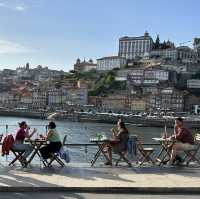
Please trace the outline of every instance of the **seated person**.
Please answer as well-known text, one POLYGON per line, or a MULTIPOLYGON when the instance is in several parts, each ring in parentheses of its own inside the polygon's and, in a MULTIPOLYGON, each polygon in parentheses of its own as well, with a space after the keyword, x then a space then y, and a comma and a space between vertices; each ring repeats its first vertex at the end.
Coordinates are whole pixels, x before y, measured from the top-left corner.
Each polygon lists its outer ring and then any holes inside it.
POLYGON ((113 139, 111 140, 110 141, 109 145, 106 145, 108 154, 109 161, 104 164, 106 165, 112 165, 112 150, 115 153, 123 152, 127 150, 127 145, 129 137, 129 133, 125 126, 124 121, 123 123, 120 119, 117 124, 117 128, 118 130, 116 133, 113 129, 113 139))
MULTIPOLYGON (((183 119, 181 118, 177 118, 175 121, 175 128, 174 135, 171 137, 175 142, 172 146, 170 159, 168 163, 170 165, 172 165, 175 159, 176 157, 177 159, 177 152, 180 151, 185 151, 194 149, 194 139, 191 133, 188 129, 184 127, 183 123, 183 119)), ((179 159, 179 156, 178 157, 179 159)))
POLYGON ((49 122, 48 127, 48 132, 46 137, 45 137, 41 135, 39 136, 43 138, 44 138, 48 141, 50 141, 50 143, 40 149, 40 153, 41 153, 43 159, 47 159, 50 158, 52 153, 56 153, 59 152, 62 146, 61 140, 59 135, 56 129, 56 124, 53 122, 49 122))
POLYGON ((26 158, 30 155, 33 150, 33 147, 29 144, 24 144, 24 139, 27 138, 31 138, 34 134, 36 131, 35 127, 32 132, 33 133, 29 133, 29 131, 30 127, 27 125, 25 121, 21 121, 23 122, 19 123, 19 127, 20 127, 17 131, 13 147, 11 148, 15 151, 25 151, 24 156, 23 154, 23 159, 24 163, 26 162, 26 158))

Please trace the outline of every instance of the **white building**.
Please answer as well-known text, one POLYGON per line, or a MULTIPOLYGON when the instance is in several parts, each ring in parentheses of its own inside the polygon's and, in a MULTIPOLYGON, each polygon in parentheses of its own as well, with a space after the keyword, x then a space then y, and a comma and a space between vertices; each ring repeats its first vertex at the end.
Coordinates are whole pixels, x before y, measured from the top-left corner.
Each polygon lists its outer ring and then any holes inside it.
POLYGON ((83 72, 87 72, 93 69, 96 69, 97 65, 95 62, 94 64, 92 59, 91 59, 88 61, 82 61, 78 58, 75 64, 74 65, 74 70, 76 71, 83 72))
POLYGON ((142 57, 148 55, 152 49, 153 45, 153 39, 149 36, 148 32, 145 32, 144 36, 136 37, 128 37, 126 36, 119 39, 119 56, 128 59, 133 59, 136 57, 142 57))
POLYGON ((126 59, 118 56, 108 56, 110 57, 105 57, 98 59, 97 60, 97 70, 101 71, 102 69, 102 71, 105 70, 112 70, 114 68, 123 68, 121 67, 125 66, 126 62, 126 59))
POLYGON ((47 105, 47 93, 44 91, 38 89, 34 89, 33 92, 33 97, 32 101, 33 99, 33 104, 35 107, 42 108, 47 105))
POLYGON ((198 79, 190 79, 188 80, 187 81, 187 88, 198 89, 200 88, 200 80, 198 79))
POLYGON ((13 93, 9 92, 1 92, 0 95, 0 101, 1 105, 4 104, 8 104, 13 103, 13 102, 15 99, 15 97, 13 93))
POLYGON ((183 62, 195 63, 197 59, 197 55, 194 50, 190 48, 187 46, 179 46, 181 47, 173 48, 164 49, 152 50, 150 53, 150 57, 158 57, 166 59, 169 59, 173 61, 181 60, 183 62))
POLYGON ((62 104, 62 98, 63 94, 61 89, 50 89, 52 90, 48 90, 48 105, 53 105, 60 104, 58 105, 62 104))
POLYGON ((134 84, 138 85, 143 84, 157 84, 161 81, 168 81, 169 79, 169 71, 162 70, 158 69, 137 69, 133 70, 128 74, 127 79, 134 84))
POLYGON ((150 53, 150 57, 159 57, 172 60, 177 60, 178 58, 178 54, 176 49, 160 49, 156 50, 152 50, 150 53))

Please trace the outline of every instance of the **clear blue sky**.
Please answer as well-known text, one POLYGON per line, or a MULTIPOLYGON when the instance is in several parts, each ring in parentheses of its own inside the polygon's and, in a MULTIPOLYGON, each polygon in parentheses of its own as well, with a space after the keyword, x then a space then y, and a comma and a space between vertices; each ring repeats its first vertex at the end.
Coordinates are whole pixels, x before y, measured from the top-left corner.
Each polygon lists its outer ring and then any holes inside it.
POLYGON ((31 66, 42 65, 67 71, 71 69, 77 57, 89 59, 90 58, 96 59, 103 56, 114 55, 118 53, 118 38, 122 36, 141 36, 146 29, 154 39, 159 33, 161 40, 168 38, 176 43, 192 40, 195 36, 200 36, 200 11, 199 13, 200 4, 200 0, 54 0, 0 0, 0 69, 5 68, 13 68, 24 65, 26 62, 30 62, 31 66))

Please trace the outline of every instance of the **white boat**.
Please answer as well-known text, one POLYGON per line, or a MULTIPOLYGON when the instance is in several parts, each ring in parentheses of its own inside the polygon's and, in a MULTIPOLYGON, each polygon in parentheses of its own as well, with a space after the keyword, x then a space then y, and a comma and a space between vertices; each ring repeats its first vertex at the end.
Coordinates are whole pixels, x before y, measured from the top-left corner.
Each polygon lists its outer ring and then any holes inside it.
POLYGON ((51 114, 46 118, 49 120, 55 120, 61 118, 61 114, 56 112, 51 114))

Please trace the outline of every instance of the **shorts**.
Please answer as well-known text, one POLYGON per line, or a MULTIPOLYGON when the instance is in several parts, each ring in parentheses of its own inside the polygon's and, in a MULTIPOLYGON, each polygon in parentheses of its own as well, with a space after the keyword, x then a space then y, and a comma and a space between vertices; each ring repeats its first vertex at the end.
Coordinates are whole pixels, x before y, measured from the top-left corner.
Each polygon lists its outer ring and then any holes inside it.
POLYGON ((195 145, 194 145, 187 143, 177 142, 176 145, 178 149, 177 150, 183 151, 187 151, 195 149, 195 145))

